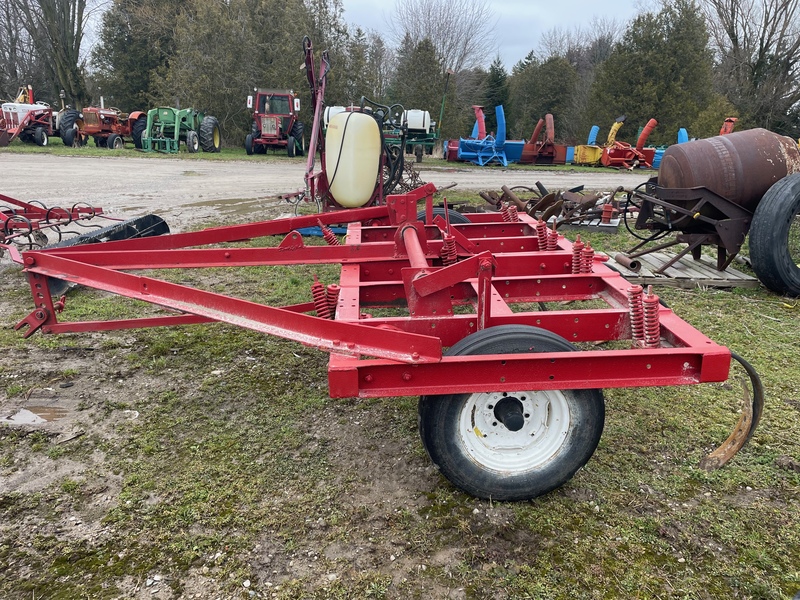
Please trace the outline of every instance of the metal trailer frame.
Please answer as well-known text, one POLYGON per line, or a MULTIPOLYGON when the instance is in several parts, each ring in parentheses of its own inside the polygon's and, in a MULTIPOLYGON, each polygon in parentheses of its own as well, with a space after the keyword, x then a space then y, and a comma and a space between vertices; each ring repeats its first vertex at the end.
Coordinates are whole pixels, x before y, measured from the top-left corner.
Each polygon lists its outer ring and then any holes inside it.
MULTIPOLYGON (((24 252, 21 256, 36 308, 16 326, 26 337, 39 330, 48 334, 224 322, 295 341, 331 353, 327 372, 331 397, 372 397, 559 390, 683 385, 726 381, 733 356, 649 295, 641 302, 641 291, 603 263, 588 244, 572 243, 527 215, 505 208, 503 213, 468 214, 468 223, 449 223, 450 211, 433 208, 434 185, 427 184, 409 193, 388 196, 386 205, 217 228, 157 237, 24 252), (262 266, 297 264, 341 264, 339 285, 313 284, 308 303, 276 307, 173 283, 135 272, 159 269, 262 266), (512 323, 543 329, 573 343, 622 341, 622 349, 452 356, 443 351, 473 333, 512 323), (154 304, 175 311, 172 315, 106 321, 60 322, 57 314, 70 308, 63 297, 55 302, 49 290, 51 279, 60 279, 154 304), (540 302, 579 303, 589 300, 604 300, 606 308, 540 310, 540 302), (241 248, 225 244, 276 234, 284 238, 278 247, 241 248), (307 246, 297 229, 321 225, 329 246, 307 246), (405 310, 402 316, 372 316, 366 312, 377 307, 405 310), (327 226, 349 221, 344 245, 327 226), (417 219, 417 202, 424 200, 427 225, 417 219)), ((758 423, 764 394, 753 371, 754 397, 728 441, 710 457, 712 467, 724 464, 746 443, 758 423)))

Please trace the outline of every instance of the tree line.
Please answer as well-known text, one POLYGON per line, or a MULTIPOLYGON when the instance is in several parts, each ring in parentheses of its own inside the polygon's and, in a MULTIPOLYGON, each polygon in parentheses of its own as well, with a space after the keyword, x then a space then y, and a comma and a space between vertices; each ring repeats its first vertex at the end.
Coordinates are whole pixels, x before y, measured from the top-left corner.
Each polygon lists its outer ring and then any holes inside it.
POLYGON ((467 136, 474 120, 472 105, 485 105, 488 130, 495 129, 493 106, 504 104, 509 138, 526 139, 546 112, 554 115, 557 139, 569 143, 584 142, 593 123, 606 130, 623 113, 628 118, 618 138, 632 140, 650 117, 660 121, 650 140, 657 144, 674 142, 678 128, 686 127, 694 138, 715 135, 725 117, 738 117, 740 128, 763 127, 796 138, 800 135, 800 0, 665 0, 625 23, 599 18, 586 28, 558 28, 547 32, 525 58, 508 69, 499 58, 493 30, 493 11, 488 0, 404 0, 397 3, 382 31, 367 31, 347 25, 341 0, 115 0, 108 6, 97 0, 0 0, 0 98, 11 99, 19 86, 31 83, 41 99, 57 104, 60 89, 74 107, 97 104, 102 94, 106 103, 126 111, 164 105, 198 108, 218 117, 227 145, 240 145, 250 125, 244 99, 254 87, 291 88, 303 98, 302 119, 311 120, 311 100, 302 68, 302 38, 308 34, 317 50, 328 49, 332 63, 325 100, 328 105, 357 103, 363 95, 381 104, 428 110, 436 121, 446 92, 442 136, 467 136), (92 18, 99 20, 97 41, 91 49, 84 47, 92 18))

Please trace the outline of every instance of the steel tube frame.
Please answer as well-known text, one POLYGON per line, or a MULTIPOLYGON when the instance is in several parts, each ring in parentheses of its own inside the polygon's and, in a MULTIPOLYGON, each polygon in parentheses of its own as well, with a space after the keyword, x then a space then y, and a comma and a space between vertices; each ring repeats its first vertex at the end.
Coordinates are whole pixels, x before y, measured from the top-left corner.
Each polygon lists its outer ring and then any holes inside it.
MULTIPOLYGON (((330 394, 335 397, 458 393, 528 389, 563 389, 679 385, 727 380, 731 354, 664 307, 659 307, 661 347, 601 350, 599 344, 631 340, 631 329, 626 296, 630 283, 596 259, 589 274, 571 275, 572 244, 560 237, 556 251, 539 251, 533 219, 521 214, 519 223, 500 223, 500 215, 477 215, 471 224, 449 226, 457 241, 459 261, 447 267, 440 262, 444 226, 423 226, 415 217, 420 192, 389 197, 385 206, 204 230, 198 232, 82 246, 23 252, 23 260, 37 307, 19 326, 51 333, 148 327, 221 321, 290 339, 330 352, 329 373, 330 394), (126 272, 156 268, 197 268, 303 264, 341 263, 339 299, 334 320, 312 317, 313 303, 277 308, 126 272), (59 322, 56 315, 65 301, 54 302, 47 290, 50 276, 149 302, 175 311, 174 315, 101 322, 59 322), (595 343, 592 349, 572 352, 446 357, 441 350, 481 328, 520 323, 547 329, 574 343, 595 343), (296 229, 313 225, 341 223, 345 218, 351 220, 344 246, 306 246, 296 229), (606 308, 539 311, 538 302, 604 300, 606 308), (224 244, 270 235, 285 235, 278 248, 235 248, 224 244), (370 310, 385 311, 385 315, 367 315, 370 310)), ((430 187, 423 194, 431 204, 430 187)))

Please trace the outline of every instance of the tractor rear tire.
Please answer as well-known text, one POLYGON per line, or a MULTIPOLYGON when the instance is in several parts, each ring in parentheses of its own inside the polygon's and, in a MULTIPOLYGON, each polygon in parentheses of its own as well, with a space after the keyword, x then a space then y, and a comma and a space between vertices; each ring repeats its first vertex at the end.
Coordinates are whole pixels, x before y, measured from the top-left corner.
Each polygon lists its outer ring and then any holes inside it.
POLYGON ((197 132, 191 130, 186 132, 186 141, 187 151, 190 153, 197 153, 199 150, 199 138, 197 132))
POLYGON ((142 149, 142 138, 147 126, 147 115, 142 115, 131 125, 131 133, 134 145, 136 149, 142 149))
POLYGON ((800 174, 792 174, 780 180, 770 187, 756 208, 749 233, 750 256, 753 269, 761 282, 772 291, 783 295, 795 297, 800 296, 800 174))
POLYGON ((80 120, 80 113, 74 109, 67 109, 60 118, 59 123, 59 133, 65 146, 74 147, 76 138, 80 140, 78 121, 80 120))
POLYGON ((221 144, 221 139, 219 123, 216 117, 210 116, 205 116, 201 123, 199 130, 199 142, 204 152, 220 152, 221 144))
POLYGON ((305 151, 303 134, 304 132, 304 127, 303 123, 299 121, 295 121, 291 129, 290 134, 295 140, 296 144, 296 155, 303 156, 305 151))
POLYGON ((287 139, 287 153, 290 158, 295 157, 296 151, 296 145, 295 138, 290 135, 287 139))
POLYGON ((124 149, 124 139, 120 135, 111 133, 108 137, 106 141, 106 147, 110 150, 120 150, 124 149))
POLYGON ((35 142, 38 146, 43 147, 47 146, 49 142, 49 138, 47 132, 43 127, 40 126, 35 129, 34 134, 34 138, 35 142))
POLYGON ((254 155, 254 146, 253 141, 254 137, 253 134, 247 134, 245 141, 245 149, 247 155, 254 155))
MULTIPOLYGON (((452 484, 475 497, 503 501, 530 500, 563 485, 591 458, 600 440, 604 426, 605 412, 603 395, 601 389, 549 390, 522 389, 517 391, 495 391, 428 396, 421 396, 419 403, 419 429, 423 444, 432 461, 452 484)), ((567 352, 577 350, 567 340, 547 330, 525 325, 501 325, 482 330, 463 338, 446 352, 447 356, 557 352, 567 352)))

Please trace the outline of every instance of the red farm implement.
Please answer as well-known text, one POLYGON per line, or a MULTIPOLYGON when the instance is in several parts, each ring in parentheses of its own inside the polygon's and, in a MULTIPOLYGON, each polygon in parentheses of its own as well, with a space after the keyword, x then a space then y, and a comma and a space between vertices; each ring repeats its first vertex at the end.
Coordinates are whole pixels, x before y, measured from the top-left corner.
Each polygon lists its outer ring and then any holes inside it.
POLYGON ((428 183, 401 194, 384 194, 384 149, 374 148, 372 157, 355 156, 357 164, 370 163, 362 182, 347 172, 351 165, 327 161, 348 143, 345 128, 354 135, 353 148, 374 137, 375 129, 363 112, 343 115, 318 172, 313 163, 320 123, 325 76, 329 67, 325 54, 319 78, 314 78, 310 41, 305 40, 306 63, 316 107, 306 178, 308 199, 316 199, 325 210, 317 214, 157 237, 23 252, 21 256, 36 308, 16 326, 26 337, 36 332, 63 333, 224 322, 291 340, 329 353, 328 378, 331 397, 374 397, 419 395, 420 435, 430 458, 454 485, 477 497, 517 501, 536 497, 565 483, 590 459, 602 434, 605 416, 603 388, 685 385, 727 381, 732 357, 746 366, 753 393, 732 436, 702 464, 708 468, 721 466, 744 445, 758 425, 764 396, 757 374, 745 362, 679 318, 656 297, 609 268, 587 243, 571 243, 541 221, 507 207, 500 213, 461 214, 433 204, 436 187, 428 183), (302 265, 340 265, 339 282, 311 282, 305 303, 274 307, 242 297, 204 290, 156 277, 152 270, 262 267, 302 265), (171 314, 109 321, 59 321, 59 312, 71 318, 69 302, 54 299, 50 284, 55 278, 154 304, 171 314), (306 244, 299 230, 319 225, 327 245, 306 244), (280 235, 277 247, 241 247, 240 241, 280 235), (347 224, 343 243, 329 227, 347 224), (333 184, 348 176, 353 182, 342 190, 333 184))
POLYGON ((86 204, 76 204, 70 208, 48 207, 38 202, 25 202, 0 194, 0 216, 2 243, 25 249, 44 248, 54 239, 58 242, 62 241, 63 229, 72 224, 86 226, 88 221, 103 216, 103 209, 90 206, 86 204))

